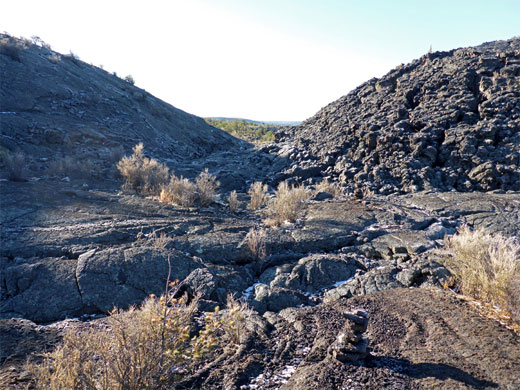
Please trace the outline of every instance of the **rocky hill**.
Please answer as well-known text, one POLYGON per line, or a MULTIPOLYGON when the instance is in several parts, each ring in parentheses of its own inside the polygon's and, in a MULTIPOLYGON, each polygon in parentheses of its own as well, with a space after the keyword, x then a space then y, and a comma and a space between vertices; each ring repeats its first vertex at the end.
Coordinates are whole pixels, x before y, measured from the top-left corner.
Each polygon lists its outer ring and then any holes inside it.
POLYGON ((182 111, 160 100, 129 82, 100 68, 83 62, 74 54, 64 55, 27 41, 0 34, 3 49, 0 58, 0 98, 1 146, 11 151, 21 151, 34 159, 44 158, 51 159, 62 156, 74 156, 79 159, 86 158, 97 160, 108 157, 112 149, 122 147, 124 152, 129 152, 136 143, 143 142, 148 153, 159 158, 167 158, 174 165, 244 144, 225 133, 207 124, 203 119, 182 111))
POLYGON ((458 191, 520 190, 520 37, 509 40, 486 43, 479 46, 442 52, 429 53, 406 65, 401 65, 381 78, 369 80, 345 96, 330 104, 299 126, 291 128, 281 140, 286 142, 285 150, 289 149, 293 164, 280 178, 296 176, 301 180, 321 174, 332 177, 354 190, 385 194, 398 192, 407 193, 423 190, 458 191))

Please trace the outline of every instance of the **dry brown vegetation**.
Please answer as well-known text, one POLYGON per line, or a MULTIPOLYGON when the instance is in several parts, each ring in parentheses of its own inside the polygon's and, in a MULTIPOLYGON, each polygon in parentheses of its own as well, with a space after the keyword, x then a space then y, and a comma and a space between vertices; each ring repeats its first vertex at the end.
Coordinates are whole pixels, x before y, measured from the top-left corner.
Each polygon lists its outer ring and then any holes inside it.
POLYGON ((246 244, 250 254, 256 260, 264 258, 267 254, 266 243, 267 235, 267 231, 264 229, 259 229, 251 228, 247 234, 244 239, 245 244, 246 244))
POLYGON ((140 143, 133 148, 133 154, 122 158, 117 165, 119 171, 125 180, 124 188, 132 190, 142 194, 159 194, 162 187, 168 183, 169 175, 168 167, 152 158, 145 157, 143 153, 144 145, 140 143))
POLYGON ((236 213, 240 205, 240 203, 237 197, 237 193, 234 189, 229 195, 228 199, 228 203, 229 209, 231 213, 236 213))
POLYGON ((9 57, 13 60, 19 62, 21 61, 20 56, 22 49, 25 49, 25 45, 22 41, 18 41, 11 37, 7 37, 0 40, 0 53, 9 57))
POLYGON ((25 155, 21 152, 17 152, 13 154, 4 153, 3 158, 8 174, 8 179, 12 181, 22 181, 26 180, 27 176, 27 160, 25 155))
POLYGON ((446 264, 457 280, 462 293, 495 305, 509 312, 516 320, 520 322, 520 243, 512 238, 506 238, 499 234, 492 234, 482 229, 471 230, 468 226, 463 226, 454 236, 445 238, 445 249, 447 254, 444 258, 446 264))
POLYGON ((266 205, 269 198, 267 191, 268 189, 267 185, 264 185, 260 182, 255 182, 249 187, 248 193, 250 196, 249 209, 256 210, 266 205))
POLYGON ((315 192, 317 193, 322 192, 326 192, 330 194, 335 198, 340 196, 344 193, 343 192, 340 186, 336 183, 330 182, 327 178, 323 180, 316 186, 315 192))
POLYGON ((86 158, 79 159, 69 156, 61 158, 50 161, 47 171, 50 176, 67 176, 73 178, 87 178, 92 176, 93 171, 94 167, 90 159, 86 158))
POLYGON ((284 181, 285 182, 280 183, 275 193, 275 197, 269 202, 267 210, 269 217, 266 221, 269 225, 279 225, 286 221, 291 222, 295 222, 300 215, 304 208, 305 201, 309 200, 310 194, 304 186, 293 186, 284 181))
POLYGON ((243 337, 243 321, 249 310, 245 305, 234 300, 230 296, 228 303, 229 310, 206 314, 198 331, 192 326, 197 300, 186 306, 183 300, 174 298, 174 288, 170 288, 168 293, 159 298, 152 296, 144 302, 140 308, 133 307, 126 311, 116 310, 102 323, 93 324, 86 330, 73 329, 65 333, 62 343, 53 351, 28 361, 26 368, 33 378, 33 386, 37 389, 116 389, 120 390, 167 389, 177 382, 214 348, 223 348, 240 343, 243 337))
POLYGON ((210 205, 213 201, 216 194, 216 191, 220 184, 216 179, 216 177, 210 174, 207 168, 196 178, 196 183, 199 200, 200 205, 204 207, 210 205))
POLYGON ((210 205, 214 200, 219 183, 214 176, 209 173, 207 169, 196 178, 195 183, 186 178, 181 177, 179 178, 172 174, 168 184, 162 187, 159 197, 160 201, 184 207, 192 207, 198 202, 199 205, 203 207, 210 205))
POLYGON ((163 187, 160 193, 160 201, 177 205, 185 207, 190 207, 194 205, 197 199, 197 189, 195 184, 187 179, 182 177, 179 178, 172 174, 170 181, 168 185, 163 187))

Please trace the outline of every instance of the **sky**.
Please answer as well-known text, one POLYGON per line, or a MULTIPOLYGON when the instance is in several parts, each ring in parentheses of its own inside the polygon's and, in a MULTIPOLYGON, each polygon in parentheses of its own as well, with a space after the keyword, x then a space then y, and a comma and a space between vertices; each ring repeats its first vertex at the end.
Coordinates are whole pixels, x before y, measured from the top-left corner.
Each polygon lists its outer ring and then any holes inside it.
POLYGON ((430 51, 447 50, 520 35, 520 0, 440 0, 432 1, 410 0, 151 0, 144 1, 94 0, 17 0, 3 2, 0 17, 0 30, 16 36, 31 37, 37 35, 63 55, 72 51, 84 61, 104 68, 121 76, 132 75, 138 86, 180 109, 199 116, 235 117, 268 121, 298 121, 307 119, 327 104, 339 98, 368 79, 381 76, 402 63, 407 63, 430 51))

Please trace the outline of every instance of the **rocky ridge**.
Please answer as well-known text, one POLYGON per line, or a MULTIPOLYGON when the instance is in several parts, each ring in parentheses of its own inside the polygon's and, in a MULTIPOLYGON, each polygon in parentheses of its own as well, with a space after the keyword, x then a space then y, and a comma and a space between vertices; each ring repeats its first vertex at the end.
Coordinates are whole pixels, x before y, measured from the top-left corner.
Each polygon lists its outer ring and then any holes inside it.
POLYGON ((291 128, 278 138, 285 143, 278 153, 287 154, 293 164, 276 178, 292 177, 300 181, 322 175, 331 177, 360 194, 373 192, 382 194, 415 192, 423 190, 447 191, 454 189, 458 191, 520 190, 520 37, 508 40, 485 43, 479 46, 448 51, 429 53, 410 63, 398 67, 379 79, 374 78, 359 86, 347 95, 328 105, 299 126, 291 128))

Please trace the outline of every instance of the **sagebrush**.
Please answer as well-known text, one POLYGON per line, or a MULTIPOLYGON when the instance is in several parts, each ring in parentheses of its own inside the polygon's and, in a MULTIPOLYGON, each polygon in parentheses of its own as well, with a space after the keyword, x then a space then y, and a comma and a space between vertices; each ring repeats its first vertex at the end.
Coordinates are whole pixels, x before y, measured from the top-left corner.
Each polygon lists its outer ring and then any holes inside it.
POLYGON ((217 180, 216 177, 210 174, 207 168, 196 177, 196 183, 199 200, 200 205, 204 207, 210 205, 214 200, 215 194, 216 196, 216 191, 220 184, 217 180))
POLYGON ((169 170, 167 166, 152 158, 145 157, 143 144, 139 142, 133 149, 133 154, 122 158, 117 165, 119 171, 125 180, 123 187, 126 189, 130 189, 142 194, 158 195, 165 184, 168 183, 169 175, 169 170))
POLYGON ((267 210, 269 217, 266 221, 268 224, 277 225, 281 224, 286 221, 289 222, 295 222, 296 220, 301 214, 305 206, 305 202, 310 198, 310 192, 305 187, 289 185, 285 180, 279 184, 275 193, 275 197, 269 202, 267 210))
POLYGON ((243 341, 244 329, 243 320, 247 314, 247 307, 230 298, 228 302, 229 309, 221 312, 217 308, 215 313, 207 313, 198 320, 201 324, 197 331, 194 322, 197 299, 186 305, 183 299, 174 298, 173 290, 159 298, 152 296, 144 302, 140 308, 133 307, 126 311, 116 310, 102 322, 91 326, 83 330, 73 329, 65 333, 62 343, 53 351, 42 355, 39 360, 34 358, 27 362, 26 369, 32 376, 35 389, 89 389, 110 390, 170 389, 187 374, 214 348, 229 348, 243 341))

